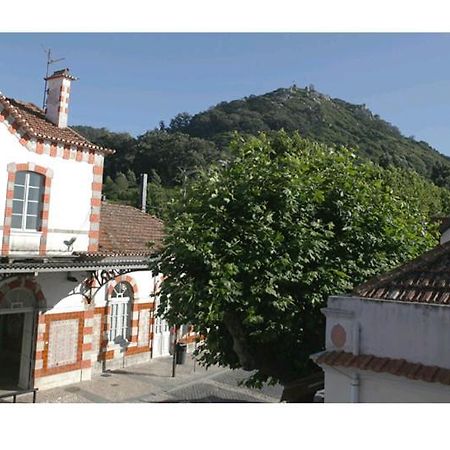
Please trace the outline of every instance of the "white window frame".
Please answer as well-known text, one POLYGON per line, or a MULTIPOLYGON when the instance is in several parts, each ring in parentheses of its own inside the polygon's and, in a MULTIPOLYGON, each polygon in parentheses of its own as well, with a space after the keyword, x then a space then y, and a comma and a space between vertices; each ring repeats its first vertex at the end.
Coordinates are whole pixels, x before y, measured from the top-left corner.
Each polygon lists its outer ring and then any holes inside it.
POLYGON ((13 191, 13 200, 22 201, 23 203, 21 214, 12 212, 11 220, 12 220, 14 216, 21 218, 21 227, 14 227, 11 221, 11 229, 25 231, 41 231, 42 225, 42 217, 43 201, 42 197, 45 181, 45 176, 36 172, 28 171, 19 171, 15 174, 24 173, 25 175, 25 185, 19 185, 15 180, 13 191), (30 189, 37 188, 33 186, 30 187, 30 174, 34 174, 39 176, 41 180, 39 196, 38 200, 29 200, 30 189), (27 218, 29 215, 37 218, 36 227, 31 228, 27 228, 27 218), (37 210, 37 214, 29 214, 28 209, 28 203, 30 202, 38 204, 37 210), (24 188, 24 198, 15 198, 16 190, 16 185, 24 188))
POLYGON ((132 304, 133 298, 131 284, 124 282, 120 282, 114 287, 109 304, 110 308, 109 319, 110 327, 108 337, 109 343, 112 344, 116 343, 117 338, 122 338, 124 342, 129 342, 131 334, 132 304), (116 290, 122 283, 127 283, 131 296, 123 296, 116 290), (114 296, 115 293, 118 296, 114 296))

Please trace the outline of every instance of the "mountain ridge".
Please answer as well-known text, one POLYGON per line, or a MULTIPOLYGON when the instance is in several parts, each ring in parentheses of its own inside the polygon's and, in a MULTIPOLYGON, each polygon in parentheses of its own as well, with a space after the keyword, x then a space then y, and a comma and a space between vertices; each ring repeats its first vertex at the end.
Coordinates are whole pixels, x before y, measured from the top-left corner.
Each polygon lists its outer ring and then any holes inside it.
POLYGON ((118 172, 134 171, 136 175, 144 171, 150 173, 153 169, 159 174, 163 185, 175 185, 181 181, 177 173, 189 173, 196 168, 226 157, 228 144, 236 131, 244 135, 254 135, 261 131, 269 133, 283 129, 288 133, 297 131, 304 137, 330 145, 344 146, 357 150, 357 154, 384 167, 393 166, 414 170, 439 186, 450 187, 450 157, 443 154, 424 141, 419 141, 403 135, 398 128, 370 111, 365 104, 357 105, 316 91, 312 85, 302 88, 294 86, 282 88, 260 95, 252 95, 239 99, 221 102, 196 114, 178 113, 167 127, 162 121, 159 129, 150 130, 136 138, 126 133, 115 133, 103 128, 77 126, 73 128, 96 144, 117 149, 117 154, 105 162, 105 175, 116 176, 118 172))
POLYGON ((234 129, 244 133, 253 134, 258 131, 274 131, 282 128, 289 132, 298 130, 303 136, 332 145, 343 145, 360 150, 362 156, 384 165, 392 165, 413 169, 428 178, 432 175, 433 167, 437 162, 450 167, 450 158, 437 150, 423 140, 418 141, 411 137, 404 136, 399 129, 370 111, 365 104, 359 105, 318 92, 313 87, 299 88, 295 85, 288 88, 280 88, 262 95, 251 95, 242 99, 219 103, 205 111, 195 114, 187 125, 177 129, 193 136, 211 140, 219 145, 224 142, 225 135, 234 129))

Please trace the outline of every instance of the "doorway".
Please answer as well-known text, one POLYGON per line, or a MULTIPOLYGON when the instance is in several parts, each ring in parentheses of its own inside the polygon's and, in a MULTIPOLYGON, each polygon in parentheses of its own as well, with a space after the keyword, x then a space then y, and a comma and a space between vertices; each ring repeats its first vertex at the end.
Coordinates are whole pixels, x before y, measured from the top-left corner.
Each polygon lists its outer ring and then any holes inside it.
POLYGON ((21 363, 21 358, 23 342, 23 336, 25 317, 25 313, 17 314, 0 314, 0 389, 17 389, 19 382, 21 363))
POLYGON ((35 310, 23 309, 20 312, 0 310, 0 391, 5 390, 12 390, 27 389, 32 387, 32 381, 34 358, 36 323, 37 318, 35 310))
POLYGON ((170 328, 167 322, 159 317, 155 317, 154 328, 153 340, 152 347, 152 358, 166 356, 170 355, 170 351, 171 337, 170 328))

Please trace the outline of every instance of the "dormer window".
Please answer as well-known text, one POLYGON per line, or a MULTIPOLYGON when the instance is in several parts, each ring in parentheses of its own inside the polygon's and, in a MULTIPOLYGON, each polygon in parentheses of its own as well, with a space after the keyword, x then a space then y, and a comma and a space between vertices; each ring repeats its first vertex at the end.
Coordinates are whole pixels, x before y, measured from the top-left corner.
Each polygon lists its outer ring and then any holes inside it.
POLYGON ((14 229, 36 231, 41 230, 41 223, 43 200, 44 182, 45 178, 43 175, 29 171, 18 171, 15 176, 12 211, 12 218, 11 227, 14 229))

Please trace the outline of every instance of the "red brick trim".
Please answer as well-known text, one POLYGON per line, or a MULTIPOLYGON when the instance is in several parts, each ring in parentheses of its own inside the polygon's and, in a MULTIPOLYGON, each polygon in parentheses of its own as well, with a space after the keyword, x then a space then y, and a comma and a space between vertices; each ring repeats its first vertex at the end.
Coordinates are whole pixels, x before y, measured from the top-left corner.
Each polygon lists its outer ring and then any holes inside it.
MULTIPOLYGON (((101 315, 99 343, 99 353, 97 356, 97 361, 105 361, 114 359, 116 355, 114 349, 107 350, 109 341, 104 337, 105 332, 109 331, 109 325, 108 321, 110 312, 110 307, 96 307, 94 311, 95 315, 101 315)), ((154 320, 150 314, 149 321, 149 341, 144 346, 137 346, 135 345, 125 348, 125 356, 130 356, 135 354, 148 352, 151 353, 153 338, 153 334, 150 330, 154 320)), ((154 303, 138 304, 134 303, 133 311, 148 310, 152 312, 154 307, 154 303)), ((138 343, 138 334, 131 336, 130 341, 132 343, 138 343)), ((132 326, 138 328, 139 320, 132 320, 132 326)))
MULTIPOLYGON (((89 147, 94 145, 87 143, 86 146, 80 145, 70 142, 68 142, 63 139, 59 140, 48 136, 37 136, 32 129, 27 129, 27 125, 22 118, 15 119, 13 114, 7 108, 0 100, 0 122, 4 122, 7 127, 8 131, 16 136, 20 144, 24 146, 28 150, 40 154, 45 153, 44 145, 48 148, 55 147, 53 148, 68 146, 75 149, 76 154, 73 160, 80 161, 87 161, 92 164, 94 159, 89 155, 104 154, 101 148, 95 149, 89 147)), ((63 157, 63 151, 60 152, 51 150, 46 153, 53 157, 63 157)), ((66 115, 68 112, 68 108, 64 107, 66 115)), ((111 150, 105 149, 107 153, 111 153, 111 150)), ((67 97, 64 103, 67 106, 67 97)))
POLYGON ((39 247, 39 255, 45 255, 46 251, 48 228, 48 217, 50 200, 51 184, 53 173, 52 169, 41 166, 34 163, 29 162, 27 163, 8 163, 7 168, 8 172, 5 211, 1 256, 7 256, 10 252, 10 240, 12 217, 12 209, 14 186, 17 171, 28 171, 37 173, 45 176, 44 185, 44 190, 42 199, 41 228, 41 235, 39 247))
MULTIPOLYGON (((36 369, 34 374, 35 378, 67 372, 82 369, 88 366, 87 361, 83 361, 83 340, 84 318, 84 312, 73 312, 71 313, 48 314, 44 315, 45 327, 45 331, 43 335, 44 347, 42 354, 43 367, 40 369, 36 369), (70 319, 78 319, 78 326, 77 349, 76 361, 75 363, 49 368, 48 363, 49 335, 50 331, 50 324, 55 321, 64 320, 68 320, 70 319)), ((90 360, 89 362, 89 368, 90 366, 90 360)))
POLYGON ((105 360, 110 360, 114 359, 114 350, 110 350, 105 352, 104 352, 99 355, 98 360, 101 361, 105 360))
POLYGON ((99 163, 95 164, 95 156, 94 154, 92 159, 93 167, 92 171, 93 181, 91 185, 92 189, 90 221, 88 252, 95 252, 98 250, 100 230, 100 218, 101 200, 102 192, 103 170, 103 165, 99 163))
POLYGON ((138 296, 138 288, 137 284, 133 278, 131 276, 127 275, 121 275, 116 277, 109 284, 107 292, 109 297, 111 296, 115 286, 121 282, 126 282, 130 284, 132 288, 134 297, 138 296))
POLYGON ((38 139, 36 143, 36 153, 39 154, 43 154, 44 152, 44 141, 42 139, 38 139))
MULTIPOLYGON (((133 314, 139 311, 140 307, 134 300, 138 293, 138 287, 136 282, 131 276, 127 275, 121 275, 113 279, 109 285, 107 291, 108 298, 110 298, 116 285, 121 282, 127 282, 131 287, 133 291, 133 297, 131 307, 131 334, 129 339, 131 343, 137 343, 138 339, 138 330, 133 333, 133 328, 138 328, 133 322, 133 314)), ((104 325, 104 331, 109 331, 110 327, 109 319, 110 307, 108 309, 108 314, 105 315, 104 325)), ((107 342, 105 343, 101 341, 101 348, 109 343, 107 342)), ((148 309, 150 304, 146 303, 148 309)))
POLYGON ((18 288, 27 289, 33 293, 36 301, 36 305, 41 309, 46 307, 46 300, 44 295, 40 287, 36 281, 32 278, 24 276, 19 276, 1 285, 0 290, 0 307, 1 303, 8 293, 10 291, 18 288))
POLYGON ((108 343, 107 339, 105 339, 105 333, 107 330, 107 318, 110 312, 110 307, 106 306, 101 307, 94 307, 94 316, 100 315, 100 327, 98 339, 98 349, 97 360, 100 361, 100 356, 106 347, 108 343))
MULTIPOLYGON (((144 346, 140 347, 128 347, 125 352, 126 356, 130 356, 136 354, 142 353, 151 352, 151 347, 147 346, 144 346)), ((150 333, 150 343, 152 340, 152 336, 150 333)))
POLYGON ((140 303, 136 304, 136 310, 139 311, 147 309, 153 310, 154 308, 154 303, 152 302, 148 303, 140 303))
POLYGON ((4 110, 0 111, 0 122, 4 122, 9 116, 9 111, 6 110, 6 109, 2 109, 4 110))
POLYGON ((92 365, 91 357, 91 353, 93 349, 92 341, 85 343, 84 340, 85 337, 93 335, 93 327, 94 313, 95 313, 93 308, 92 308, 85 311, 84 314, 83 339, 82 337, 82 368, 90 368, 92 365))

